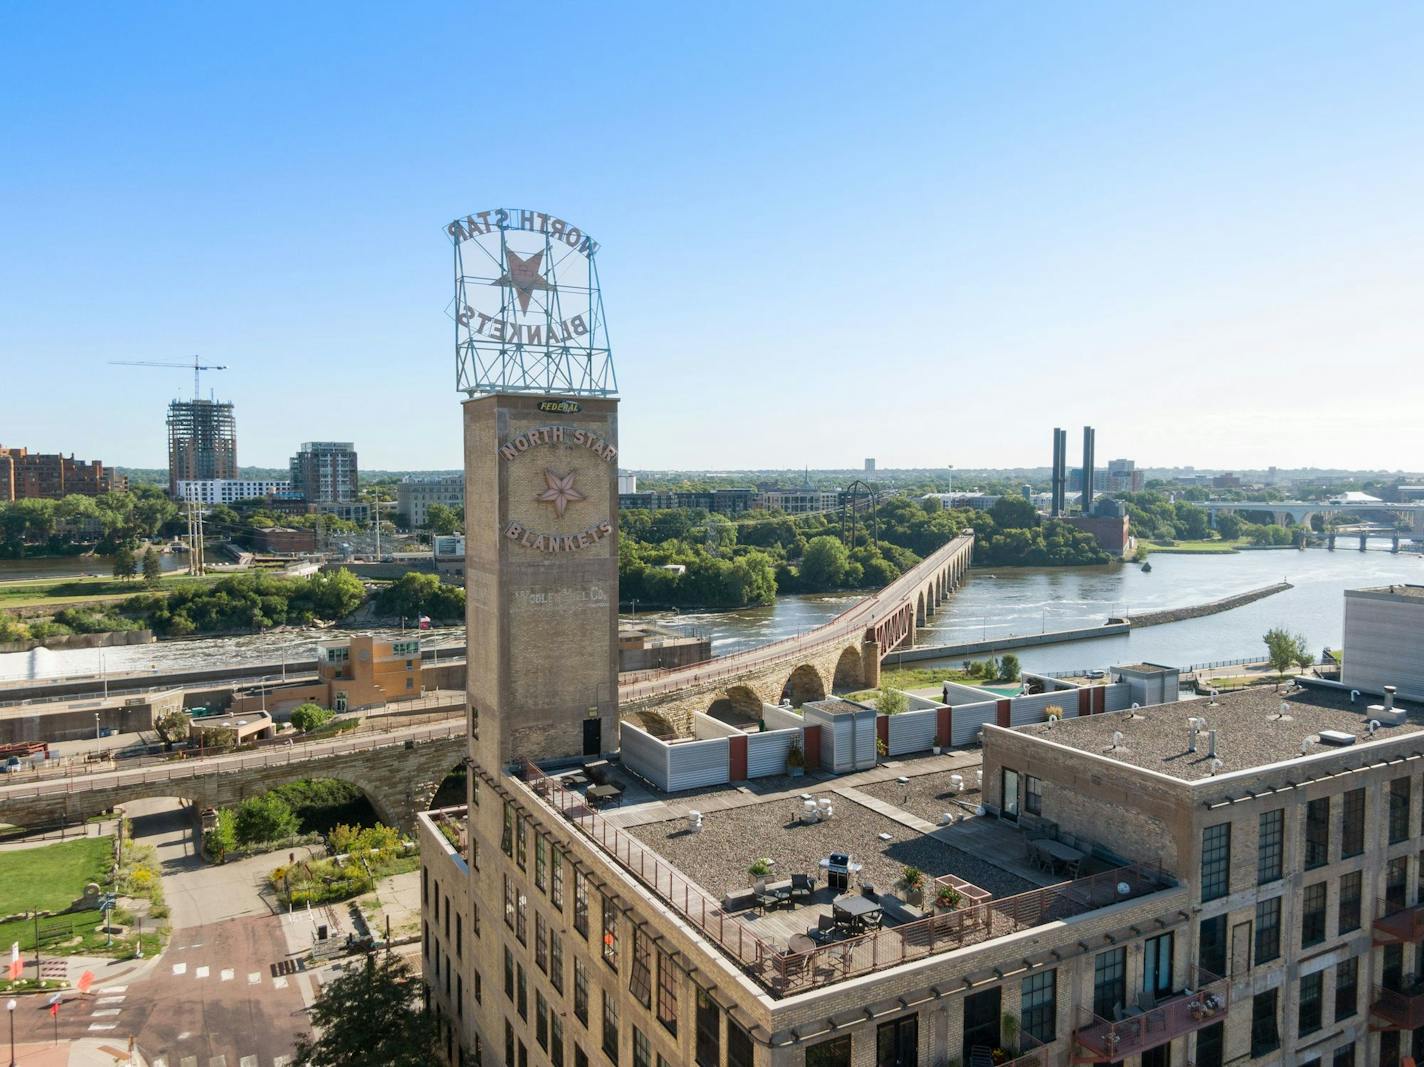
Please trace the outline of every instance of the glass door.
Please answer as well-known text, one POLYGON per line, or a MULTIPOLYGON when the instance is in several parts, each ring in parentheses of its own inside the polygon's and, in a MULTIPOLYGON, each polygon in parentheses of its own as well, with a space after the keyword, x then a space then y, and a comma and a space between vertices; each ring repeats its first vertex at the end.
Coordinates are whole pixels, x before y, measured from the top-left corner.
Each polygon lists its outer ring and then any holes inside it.
POLYGON ((978 1046, 989 1052, 1001 1046, 1000 1014, 1001 1010, 1001 987, 995 987, 965 997, 963 1003, 963 1035, 962 1060, 966 1063, 971 1062, 973 1050, 978 1046))
POLYGON ((1170 932, 1147 940, 1144 945, 1143 991, 1158 997, 1171 993, 1173 986, 1173 949, 1174 935, 1170 932))
POLYGON ((1004 767, 1002 771, 1001 808, 1003 817, 1012 821, 1017 821, 1019 814, 1019 772, 1004 767))

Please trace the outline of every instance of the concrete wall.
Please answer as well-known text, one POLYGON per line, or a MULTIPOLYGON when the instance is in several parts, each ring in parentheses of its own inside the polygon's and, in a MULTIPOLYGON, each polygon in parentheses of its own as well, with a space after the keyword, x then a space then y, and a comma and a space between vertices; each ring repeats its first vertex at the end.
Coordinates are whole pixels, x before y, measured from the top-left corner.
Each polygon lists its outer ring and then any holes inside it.
POLYGON ((1424 699, 1424 596, 1392 594, 1385 590, 1349 590, 1345 595, 1343 684, 1374 693, 1381 693, 1383 685, 1396 685, 1400 697, 1424 699))
POLYGON ((183 707, 183 692, 176 691, 126 698, 0 707, 0 743, 43 741, 53 742, 95 739, 97 713, 97 727, 119 733, 151 731, 157 718, 183 707))
POLYGON ((918 647, 890 652, 883 657, 882 664, 891 666, 922 660, 948 658, 1010 650, 1018 648, 1050 645, 1117 635, 1129 632, 1130 626, 1124 623, 1051 632, 1035 635, 1020 635, 947 645, 918 647))
POLYGON ((728 724, 701 713, 693 713, 693 736, 697 739, 702 739, 739 736, 745 732, 739 728, 728 724))
POLYGON ((768 729, 800 728, 806 724, 801 714, 791 709, 777 705, 766 704, 762 705, 762 720, 768 729))

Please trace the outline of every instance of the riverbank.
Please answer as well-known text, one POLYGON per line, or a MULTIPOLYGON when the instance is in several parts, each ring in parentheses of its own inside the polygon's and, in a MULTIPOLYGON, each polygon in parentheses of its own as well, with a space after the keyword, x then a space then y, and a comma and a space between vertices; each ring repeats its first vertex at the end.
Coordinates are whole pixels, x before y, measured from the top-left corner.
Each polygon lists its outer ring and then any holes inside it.
POLYGON ((0 654, 28 652, 36 648, 43 647, 54 650, 108 648, 153 643, 156 639, 151 629, 115 631, 87 634, 54 635, 43 639, 28 639, 16 642, 0 642, 0 654))

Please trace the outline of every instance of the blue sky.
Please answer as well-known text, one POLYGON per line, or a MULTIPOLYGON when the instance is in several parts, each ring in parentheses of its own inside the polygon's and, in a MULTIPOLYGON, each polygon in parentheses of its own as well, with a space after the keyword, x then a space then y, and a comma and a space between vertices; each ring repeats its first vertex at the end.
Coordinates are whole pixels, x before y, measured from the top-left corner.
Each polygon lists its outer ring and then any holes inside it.
POLYGON ((1048 464, 1051 426, 1097 425, 1099 453, 1151 465, 1424 467, 1420 346, 1424 330, 1424 7, 1416 4, 986 4, 54 5, 35 2, 0 8, 0 441, 142 467, 163 464, 165 401, 191 390, 191 373, 107 366, 106 360, 205 360, 230 366, 206 381, 237 406, 241 463, 280 466, 303 439, 352 439, 370 468, 457 467, 461 434, 452 349, 449 219, 499 205, 551 211, 594 235, 622 396, 622 462, 636 468, 824 467, 1048 464))

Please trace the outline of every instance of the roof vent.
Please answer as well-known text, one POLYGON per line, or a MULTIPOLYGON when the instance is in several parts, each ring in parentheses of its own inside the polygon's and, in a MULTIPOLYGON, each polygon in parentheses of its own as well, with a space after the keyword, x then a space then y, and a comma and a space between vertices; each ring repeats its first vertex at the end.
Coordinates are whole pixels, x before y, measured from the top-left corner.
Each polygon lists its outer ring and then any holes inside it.
POLYGON ((1318 732, 1319 741, 1324 744, 1340 747, 1352 745, 1356 742, 1357 738, 1355 734, 1337 730, 1322 730, 1318 732))
POLYGON ((1380 705, 1376 704, 1368 707, 1366 713, 1372 720, 1377 720, 1382 726, 1394 726, 1403 725, 1407 720, 1406 714, 1402 709, 1391 704, 1380 705))

